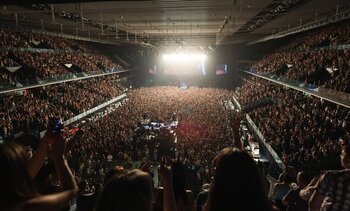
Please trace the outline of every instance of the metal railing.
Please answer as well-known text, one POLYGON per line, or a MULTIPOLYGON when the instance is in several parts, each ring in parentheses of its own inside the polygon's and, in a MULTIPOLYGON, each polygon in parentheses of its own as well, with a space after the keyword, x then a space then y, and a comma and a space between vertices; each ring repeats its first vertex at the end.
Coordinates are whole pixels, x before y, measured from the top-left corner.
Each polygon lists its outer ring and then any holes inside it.
POLYGON ((304 24, 300 24, 300 25, 293 28, 288 29, 266 37, 264 37, 255 41, 251 42, 250 42, 246 45, 251 45, 266 41, 283 37, 305 31, 323 26, 331 23, 335 23, 350 18, 350 10, 345 10, 347 11, 340 12, 336 11, 335 14, 331 15, 327 17, 320 18, 316 20, 312 20, 311 22, 304 24))
MULTIPOLYGON (((268 156, 269 158, 274 160, 278 167, 284 171, 286 168, 285 164, 284 164, 280 158, 271 146, 271 145, 267 143, 265 138, 256 125, 247 113, 245 116, 249 127, 254 133, 262 144, 266 150, 269 156, 268 156)), ((241 107, 242 107, 238 101, 235 96, 233 96, 233 100, 235 104, 235 106, 239 108, 241 111, 241 107)))
MULTIPOLYGON (((64 120, 64 125, 67 126, 73 123, 83 119, 84 118, 104 108, 117 102, 119 102, 126 98, 126 93, 125 93, 121 95, 95 107, 88 110, 80 114, 69 119, 65 121, 64 120)), ((41 139, 44 135, 46 131, 46 130, 40 132, 40 137, 41 139)), ((119 104, 118 107, 120 106, 119 104)))
POLYGON ((321 87, 314 86, 316 85, 285 78, 277 75, 271 74, 262 74, 254 73, 250 71, 241 70, 241 71, 251 75, 265 79, 273 82, 308 94, 325 100, 345 107, 350 108, 350 94, 348 93, 338 91, 321 87))
POLYGON ((13 92, 40 87, 67 82, 79 80, 83 80, 91 78, 104 76, 113 74, 117 74, 122 73, 134 71, 136 69, 132 69, 128 70, 124 70, 108 72, 99 71, 95 72, 88 73, 82 72, 83 73, 72 74, 43 79, 42 78, 38 80, 27 80, 23 82, 19 83, 10 85, 4 85, 0 84, 0 94, 8 93, 13 92))

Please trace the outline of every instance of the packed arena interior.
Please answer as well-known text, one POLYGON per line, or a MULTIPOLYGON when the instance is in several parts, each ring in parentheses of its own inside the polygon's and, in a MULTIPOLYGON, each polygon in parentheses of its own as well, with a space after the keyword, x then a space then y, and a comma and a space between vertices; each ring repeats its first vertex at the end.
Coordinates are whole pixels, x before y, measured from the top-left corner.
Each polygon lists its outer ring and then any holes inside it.
POLYGON ((0 210, 133 211, 164 211, 299 210, 350 210, 350 3, 344 0, 327 1, 323 0, 256 1, 252 0, 184 1, 80 1, 67 0, 63 3, 31 0, 25 4, 7 1, 0 3, 0 165, 3 169, 0 178, 0 210))

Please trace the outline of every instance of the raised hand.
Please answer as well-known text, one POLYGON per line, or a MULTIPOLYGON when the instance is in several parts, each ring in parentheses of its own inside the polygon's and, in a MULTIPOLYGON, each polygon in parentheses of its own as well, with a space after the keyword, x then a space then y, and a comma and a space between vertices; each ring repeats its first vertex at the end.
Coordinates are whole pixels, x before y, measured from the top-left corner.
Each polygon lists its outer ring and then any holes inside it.
POLYGON ((67 141, 66 140, 63 135, 64 134, 55 134, 57 135, 53 135, 53 140, 54 140, 50 146, 49 147, 48 153, 48 157, 52 159, 54 162, 59 161, 59 160, 64 158, 64 154, 66 146, 67 141))

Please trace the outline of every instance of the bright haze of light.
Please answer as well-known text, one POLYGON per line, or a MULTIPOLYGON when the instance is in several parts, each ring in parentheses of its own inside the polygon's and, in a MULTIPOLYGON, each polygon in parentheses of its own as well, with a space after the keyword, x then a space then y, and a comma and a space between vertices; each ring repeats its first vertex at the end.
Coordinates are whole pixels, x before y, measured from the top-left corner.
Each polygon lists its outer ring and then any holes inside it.
POLYGON ((207 57, 205 54, 201 53, 174 53, 170 54, 163 54, 162 57, 163 58, 162 63, 162 68, 165 75, 206 75, 206 61, 207 57))
POLYGON ((163 54, 163 59, 166 61, 204 61, 206 59, 206 55, 205 54, 195 53, 173 53, 171 54, 163 54))

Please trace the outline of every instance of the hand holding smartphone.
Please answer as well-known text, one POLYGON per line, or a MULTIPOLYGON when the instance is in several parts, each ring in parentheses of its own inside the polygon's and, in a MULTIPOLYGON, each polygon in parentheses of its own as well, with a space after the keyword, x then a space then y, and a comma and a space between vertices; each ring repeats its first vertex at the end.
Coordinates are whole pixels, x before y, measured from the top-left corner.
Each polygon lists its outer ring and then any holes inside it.
POLYGON ((61 118, 56 117, 54 118, 53 118, 49 120, 48 129, 53 134, 57 134, 63 132, 64 132, 64 125, 61 118))

